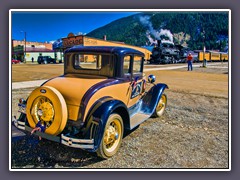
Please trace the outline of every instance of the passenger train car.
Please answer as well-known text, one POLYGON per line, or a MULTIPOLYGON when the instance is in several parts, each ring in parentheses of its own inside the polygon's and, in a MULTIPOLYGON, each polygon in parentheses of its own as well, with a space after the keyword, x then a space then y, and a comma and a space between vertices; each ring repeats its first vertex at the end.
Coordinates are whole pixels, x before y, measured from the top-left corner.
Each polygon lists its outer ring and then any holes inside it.
POLYGON ((198 54, 198 61, 200 61, 200 62, 204 60, 205 58, 208 61, 216 62, 219 61, 228 61, 229 58, 228 53, 224 52, 208 51, 207 51, 204 53, 203 51, 199 51, 198 54))

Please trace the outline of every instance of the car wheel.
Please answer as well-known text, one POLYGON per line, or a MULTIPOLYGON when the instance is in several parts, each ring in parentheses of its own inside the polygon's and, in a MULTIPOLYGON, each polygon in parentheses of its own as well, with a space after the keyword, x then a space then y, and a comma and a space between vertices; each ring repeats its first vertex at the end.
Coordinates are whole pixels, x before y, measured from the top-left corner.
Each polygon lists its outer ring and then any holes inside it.
POLYGON ((111 114, 109 117, 105 126, 104 133, 98 150, 97 151, 97 155, 102 158, 106 159, 111 157, 115 154, 116 154, 121 145, 123 134, 123 122, 121 116, 117 114, 111 114))
POLYGON ((30 126, 30 127, 35 128, 36 126, 39 122, 44 125, 46 129, 45 132, 48 134, 57 135, 61 133, 65 127, 67 122, 67 116, 68 116, 66 103, 63 97, 59 91, 52 87, 47 86, 43 86, 37 88, 32 92, 28 98, 27 103, 26 111, 28 122, 30 126))
POLYGON ((160 99, 154 112, 153 117, 160 117, 164 112, 167 105, 167 95, 166 94, 162 94, 161 99, 160 99))

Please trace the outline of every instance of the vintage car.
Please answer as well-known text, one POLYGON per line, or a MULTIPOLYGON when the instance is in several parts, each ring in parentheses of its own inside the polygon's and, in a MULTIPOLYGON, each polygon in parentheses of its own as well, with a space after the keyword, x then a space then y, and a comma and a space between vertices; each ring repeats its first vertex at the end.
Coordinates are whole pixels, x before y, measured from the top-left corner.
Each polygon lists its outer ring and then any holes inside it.
POLYGON ((124 133, 135 129, 144 121, 153 116, 157 117, 162 115, 167 105, 167 97, 164 92, 165 88, 169 87, 165 84, 154 84, 155 79, 155 75, 150 75, 147 82, 143 72, 144 60, 144 54, 136 50, 122 47, 93 47, 73 46, 65 51, 64 58, 64 74, 58 77, 53 78, 47 81, 33 91, 26 100, 22 99, 19 100, 20 116, 14 119, 13 123, 17 128, 28 131, 42 138, 58 142, 67 146, 83 149, 92 152, 96 152, 98 156, 106 159, 113 156, 119 149, 124 133), (150 83, 148 90, 146 92, 146 83, 150 83), (88 63, 84 63, 87 58, 88 63))

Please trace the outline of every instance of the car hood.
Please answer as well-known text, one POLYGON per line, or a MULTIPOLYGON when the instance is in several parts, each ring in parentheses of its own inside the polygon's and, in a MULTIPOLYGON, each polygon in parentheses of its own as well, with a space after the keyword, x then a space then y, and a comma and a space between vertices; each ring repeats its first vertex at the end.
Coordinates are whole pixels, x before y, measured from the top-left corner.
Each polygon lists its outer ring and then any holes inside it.
POLYGON ((81 106, 80 105, 83 97, 87 91, 94 91, 94 90, 93 86, 98 84, 108 79, 103 77, 99 78, 93 78, 93 79, 85 77, 68 77, 62 76, 64 77, 58 77, 50 80, 46 82, 43 86, 49 86, 53 87, 59 91, 63 96, 65 100, 67 105, 81 106))

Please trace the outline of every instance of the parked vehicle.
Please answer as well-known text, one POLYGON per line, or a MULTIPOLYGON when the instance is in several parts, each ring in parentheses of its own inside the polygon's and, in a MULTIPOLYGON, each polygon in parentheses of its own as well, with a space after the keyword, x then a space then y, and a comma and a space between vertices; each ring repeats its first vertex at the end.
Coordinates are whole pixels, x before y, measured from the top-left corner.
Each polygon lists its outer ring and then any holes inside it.
POLYGON ((21 61, 16 59, 12 59, 12 64, 16 64, 21 63, 21 61))
POLYGON ((134 129, 150 117, 158 117, 162 115, 167 105, 167 97, 164 91, 168 86, 162 83, 155 83, 155 75, 150 75, 147 79, 143 72, 144 60, 144 53, 133 49, 121 47, 93 47, 75 46, 65 51, 64 58, 64 74, 60 76, 47 81, 33 91, 26 100, 22 99, 19 100, 19 106, 21 114, 19 118, 13 120, 15 126, 20 129, 28 131, 43 138, 58 142, 67 146, 86 150, 90 152, 96 152, 101 158, 109 158, 116 154, 121 145, 122 139, 124 133, 134 129), (91 63, 84 63, 85 58, 94 60, 91 63), (149 90, 146 90, 146 83, 150 84, 149 90))
POLYGON ((50 56, 38 56, 37 62, 39 63, 37 64, 45 64, 52 63, 56 63, 56 59, 55 59, 50 56))

